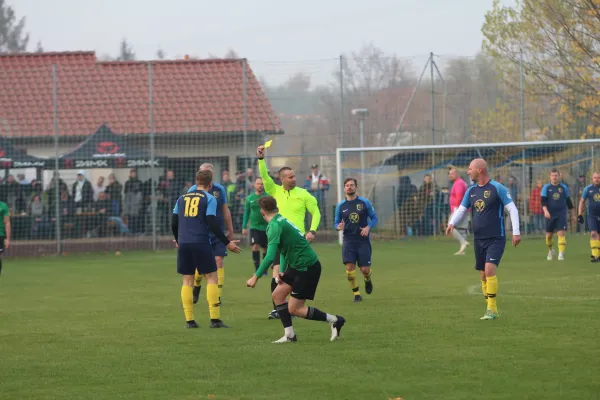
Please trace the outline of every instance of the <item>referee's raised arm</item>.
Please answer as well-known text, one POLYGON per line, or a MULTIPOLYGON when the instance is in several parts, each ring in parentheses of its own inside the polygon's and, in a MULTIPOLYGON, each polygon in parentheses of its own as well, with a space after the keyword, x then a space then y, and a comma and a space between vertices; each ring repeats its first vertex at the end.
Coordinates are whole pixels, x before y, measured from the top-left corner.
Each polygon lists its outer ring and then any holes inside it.
POLYGON ((264 146, 260 145, 257 149, 257 153, 259 170, 260 175, 263 181, 265 192, 270 195, 273 196, 277 190, 277 186, 273 180, 269 175, 267 167, 264 158, 264 146))

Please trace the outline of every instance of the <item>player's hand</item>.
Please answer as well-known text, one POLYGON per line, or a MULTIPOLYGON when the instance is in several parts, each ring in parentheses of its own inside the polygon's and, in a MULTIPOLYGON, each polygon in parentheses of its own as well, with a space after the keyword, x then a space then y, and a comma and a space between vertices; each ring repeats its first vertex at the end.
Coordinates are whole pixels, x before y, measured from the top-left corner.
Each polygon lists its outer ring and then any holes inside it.
POLYGON ((243 229, 242 232, 242 236, 246 236, 248 232, 247 229, 243 229))
POLYGON ((450 224, 447 227, 446 231, 446 235, 450 236, 452 233, 454 229, 454 225, 450 224))
POLYGON ((360 235, 364 237, 368 236, 370 231, 370 227, 368 225, 363 228, 361 228, 361 232, 360 235))
POLYGON ((338 230, 340 230, 338 231, 344 230, 345 224, 343 220, 338 224, 337 229, 338 230))
POLYGON ((582 215, 578 215, 577 220, 577 221, 579 224, 583 224, 584 223, 584 219, 582 215))
POLYGON ((308 232, 305 236, 305 237, 309 243, 313 243, 311 242, 315 239, 315 235, 312 232, 308 232))
POLYGON ((264 151, 265 149, 263 145, 261 145, 257 147, 257 157, 260 159, 264 158, 264 151))
POLYGON ((246 286, 249 287, 254 288, 256 286, 258 279, 259 278, 255 275, 254 275, 246 282, 246 286))
POLYGON ((512 238, 512 243, 514 247, 517 247, 521 241, 521 236, 519 235, 513 235, 512 238))
POLYGON ((238 242, 239 244, 239 240, 232 240, 234 241, 230 241, 230 243, 226 246, 228 250, 233 252, 234 253, 239 254, 241 251, 241 247, 240 249, 237 245, 238 242))
POLYGON ((5 239, 4 248, 7 249, 10 247, 10 239, 6 238, 8 239, 5 239))
POLYGON ((178 248, 178 242, 175 240, 173 240, 173 242, 176 248, 178 248))
POLYGON ((546 219, 550 219, 551 217, 550 213, 548 212, 550 211, 544 210, 544 216, 546 219))

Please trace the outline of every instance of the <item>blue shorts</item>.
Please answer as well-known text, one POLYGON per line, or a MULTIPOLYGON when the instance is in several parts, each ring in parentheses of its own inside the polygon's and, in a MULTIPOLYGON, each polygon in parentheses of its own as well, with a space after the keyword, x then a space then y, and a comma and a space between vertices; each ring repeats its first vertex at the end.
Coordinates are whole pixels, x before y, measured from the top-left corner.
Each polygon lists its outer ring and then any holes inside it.
POLYGON ((372 252, 371 245, 370 241, 356 242, 350 242, 344 241, 342 247, 342 256, 343 264, 351 263, 359 266, 360 267, 371 267, 371 258, 372 252))
POLYGON ((588 214, 587 217, 588 227, 590 231, 599 232, 600 232, 600 216, 596 216, 588 214))
POLYGON ((226 257, 227 255, 227 249, 224 243, 217 237, 211 234, 210 238, 212 246, 212 250, 214 254, 215 257, 219 256, 220 257, 226 257))
POLYGON ((491 263, 498 266, 503 255, 506 243, 506 237, 498 237, 500 238, 480 239, 474 239, 475 265, 475 270, 484 271, 486 263, 491 263))
POLYGON ((177 273, 184 275, 194 275, 196 270, 201 274, 206 274, 217 271, 217 267, 211 244, 207 243, 203 244, 191 243, 179 244, 177 259, 177 273))
POLYGON ((560 231, 567 230, 567 211, 562 211, 564 212, 559 212, 554 215, 551 215, 551 219, 546 219, 546 233, 553 233, 556 231, 560 231))

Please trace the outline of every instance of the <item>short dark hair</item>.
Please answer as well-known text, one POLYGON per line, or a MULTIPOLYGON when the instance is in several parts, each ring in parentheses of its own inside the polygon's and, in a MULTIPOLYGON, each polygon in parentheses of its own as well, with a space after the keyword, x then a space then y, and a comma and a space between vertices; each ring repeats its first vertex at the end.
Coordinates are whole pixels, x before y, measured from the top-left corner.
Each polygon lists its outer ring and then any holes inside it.
POLYGON ((213 176, 212 172, 208 170, 198 170, 196 174, 196 184, 202 186, 208 186, 212 183, 213 176))
POLYGON ((262 182, 262 177, 258 176, 260 177, 255 178, 254 182, 258 181, 256 180, 261 180, 262 182))
POLYGON ((285 166, 287 167, 283 167, 279 169, 278 173, 280 174, 285 171, 289 171, 287 170, 291 171, 292 169, 292 168, 285 166))
POLYGON ((344 187, 346 183, 352 181, 354 182, 357 187, 357 180, 354 178, 346 178, 344 181, 344 187))
POLYGON ((551 173, 560 173, 558 168, 555 167, 551 169, 551 173))
POLYGON ((277 203, 274 197, 270 196, 266 196, 261 198, 260 198, 258 202, 261 209, 269 213, 275 212, 278 210, 277 205, 277 203))

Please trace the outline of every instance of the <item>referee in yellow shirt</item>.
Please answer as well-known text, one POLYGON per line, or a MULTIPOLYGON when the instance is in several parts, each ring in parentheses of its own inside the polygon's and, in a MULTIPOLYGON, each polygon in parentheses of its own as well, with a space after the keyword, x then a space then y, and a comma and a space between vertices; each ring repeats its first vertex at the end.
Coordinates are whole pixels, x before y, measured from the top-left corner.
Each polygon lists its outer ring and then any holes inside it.
MULTIPOLYGON (((305 236, 310 243, 314 240, 321 217, 317 201, 307 190, 296 186, 296 176, 293 170, 288 167, 284 167, 279 170, 279 174, 282 184, 281 186, 275 184, 269 174, 264 158, 265 147, 262 145, 257 147, 257 152, 259 171, 264 184, 265 193, 275 198, 280 214, 297 227, 305 236), (312 217, 310 230, 307 234, 305 231, 305 222, 306 210, 310 213, 312 217)), ((273 277, 271 283, 271 293, 277 287, 277 283, 276 279, 279 275, 280 265, 284 264, 284 271, 286 266, 282 256, 278 253, 273 264, 273 277)), ((269 319, 277 319, 279 316, 274 308, 269 315, 269 319)))

